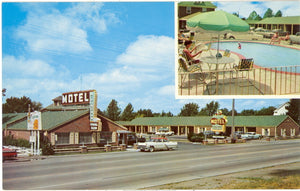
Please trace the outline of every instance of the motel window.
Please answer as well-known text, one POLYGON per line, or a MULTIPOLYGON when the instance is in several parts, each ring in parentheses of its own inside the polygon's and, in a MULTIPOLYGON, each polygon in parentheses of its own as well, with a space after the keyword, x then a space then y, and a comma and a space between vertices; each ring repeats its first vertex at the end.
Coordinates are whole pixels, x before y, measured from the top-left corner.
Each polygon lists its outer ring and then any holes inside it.
POLYGON ((207 12, 207 8, 202 8, 202 12, 207 12))
POLYGON ((111 143, 112 141, 112 132, 106 131, 104 131, 100 133, 100 137, 101 141, 103 141, 111 143))
POLYGON ((281 136, 286 136, 286 129, 281 129, 281 136))
POLYGON ((192 12, 192 8, 190 7, 186 7, 186 14, 191 14, 192 12))
POLYGON ((88 143, 92 143, 92 134, 90 133, 79 133, 79 143, 81 144, 88 143))
POLYGON ((291 136, 295 136, 296 132, 296 129, 294 128, 292 129, 291 130, 291 136))
POLYGON ((57 138, 55 143, 58 144, 69 144, 69 133, 56 133, 56 136, 57 138))

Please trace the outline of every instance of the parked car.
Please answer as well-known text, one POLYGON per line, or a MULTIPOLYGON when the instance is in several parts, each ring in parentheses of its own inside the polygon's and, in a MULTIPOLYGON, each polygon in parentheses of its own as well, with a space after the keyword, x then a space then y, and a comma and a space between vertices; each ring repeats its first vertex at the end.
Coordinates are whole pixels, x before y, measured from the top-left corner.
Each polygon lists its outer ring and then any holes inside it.
POLYGON ((290 35, 290 43, 293 44, 300 44, 300 32, 298 32, 294 35, 290 35))
POLYGON ((286 32, 281 29, 275 29, 271 31, 274 33, 278 32, 278 35, 281 36, 286 36, 287 32, 286 32))
POLYGON ((12 159, 17 157, 17 151, 14 149, 13 149, 2 147, 3 157, 3 161, 4 161, 8 159, 12 159))
POLYGON ((235 131, 234 133, 238 139, 240 139, 242 134, 243 134, 243 131, 235 131))
POLYGON ((174 135, 174 132, 172 131, 166 131, 168 132, 164 131, 159 131, 154 134, 164 136, 170 136, 174 135))
POLYGON ((262 136, 259 134, 254 133, 256 132, 248 132, 241 135, 242 140, 243 139, 260 139, 262 136))
POLYGON ((140 149, 140 151, 148 151, 153 152, 159 150, 169 150, 176 149, 178 147, 178 143, 176 142, 170 141, 166 138, 163 138, 160 137, 156 138, 152 138, 148 141, 141 143, 139 142, 137 145, 138 149, 140 149))

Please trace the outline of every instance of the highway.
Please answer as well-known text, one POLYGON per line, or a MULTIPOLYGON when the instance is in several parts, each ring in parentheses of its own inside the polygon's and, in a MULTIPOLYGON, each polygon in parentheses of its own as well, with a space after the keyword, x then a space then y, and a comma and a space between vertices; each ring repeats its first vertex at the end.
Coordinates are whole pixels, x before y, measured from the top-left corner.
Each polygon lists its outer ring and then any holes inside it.
POLYGON ((3 162, 3 189, 24 190, 87 190, 85 189, 106 190, 119 189, 123 190, 147 188, 147 187, 181 181, 201 178, 236 172, 294 162, 300 162, 300 140, 287 140, 285 141, 273 141, 269 142, 259 141, 255 141, 241 144, 197 145, 186 143, 180 143, 178 149, 173 151, 143 152, 139 152, 134 150, 121 152, 100 153, 88 154, 57 156, 50 156, 43 160, 38 160, 23 162, 3 162))

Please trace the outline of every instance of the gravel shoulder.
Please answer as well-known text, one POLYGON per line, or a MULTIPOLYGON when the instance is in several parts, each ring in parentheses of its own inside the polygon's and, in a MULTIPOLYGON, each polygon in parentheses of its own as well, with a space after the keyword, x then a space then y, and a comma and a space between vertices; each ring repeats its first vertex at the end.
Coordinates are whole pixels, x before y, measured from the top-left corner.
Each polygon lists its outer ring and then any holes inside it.
POLYGON ((144 188, 146 190, 161 190, 165 189, 172 190, 181 190, 185 189, 194 190, 217 189, 218 189, 224 185, 228 184, 232 182, 238 183, 242 181, 248 181, 244 178, 263 178, 267 179, 270 178, 286 176, 291 175, 300 175, 300 162, 295 162, 297 163, 292 163, 275 166, 258 169, 240 172, 205 178, 198 179, 170 184, 144 188))

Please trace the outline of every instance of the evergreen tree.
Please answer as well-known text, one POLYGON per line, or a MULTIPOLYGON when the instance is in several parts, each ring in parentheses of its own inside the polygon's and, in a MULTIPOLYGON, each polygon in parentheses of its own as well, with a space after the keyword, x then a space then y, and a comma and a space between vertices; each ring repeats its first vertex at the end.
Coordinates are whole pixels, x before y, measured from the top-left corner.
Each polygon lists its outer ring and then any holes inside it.
POLYGON ((253 11, 253 13, 252 11, 247 19, 248 20, 262 20, 262 18, 258 15, 256 11, 253 11))
POLYGON ((137 117, 154 117, 154 115, 151 109, 139 109, 137 112, 137 117))
POLYGON ((289 115, 293 120, 299 124, 300 124, 300 99, 291 99, 289 102, 289 106, 286 107, 287 111, 288 109, 287 115, 289 115))
POLYGON ((273 13, 272 9, 268 8, 263 17, 264 19, 267 18, 275 16, 273 14, 273 13))
POLYGON ((123 111, 120 119, 124 121, 130 121, 135 118, 135 115, 133 111, 134 111, 133 107, 131 103, 129 103, 125 108, 123 111))
POLYGON ((107 117, 112 120, 115 121, 119 120, 120 118, 121 109, 118 106, 117 101, 113 99, 108 106, 105 114, 106 114, 107 117))
POLYGON ((179 116, 194 116, 198 115, 199 109, 199 108, 198 104, 194 103, 187 103, 189 104, 185 104, 183 108, 182 108, 180 113, 179 116))
POLYGON ((2 104, 3 113, 21 113, 28 112, 28 107, 30 103, 31 112, 32 111, 37 111, 41 109, 42 109, 42 105, 40 102, 36 102, 32 101, 29 97, 24 96, 20 98, 15 97, 11 97, 6 99, 6 103, 2 104))
POLYGON ((275 15, 275 17, 282 17, 282 12, 279 10, 278 10, 275 15))

